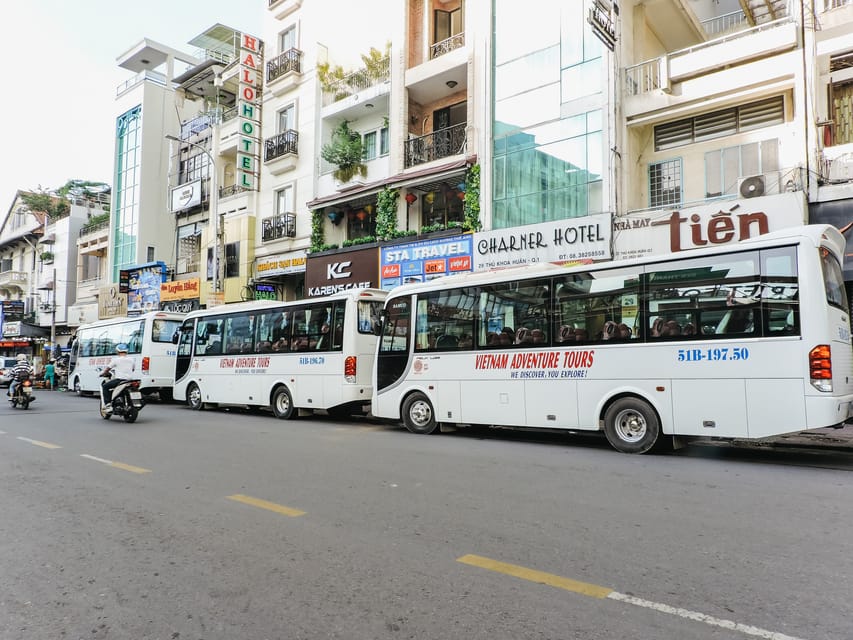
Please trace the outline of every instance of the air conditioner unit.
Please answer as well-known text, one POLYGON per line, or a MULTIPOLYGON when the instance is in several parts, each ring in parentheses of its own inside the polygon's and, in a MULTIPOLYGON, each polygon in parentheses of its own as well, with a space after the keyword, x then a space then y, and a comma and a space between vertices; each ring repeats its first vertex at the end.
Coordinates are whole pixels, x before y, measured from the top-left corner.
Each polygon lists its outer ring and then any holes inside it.
POLYGON ((762 196, 779 194, 782 190, 780 187, 780 172, 767 172, 769 173, 743 177, 738 179, 737 186, 737 194, 743 198, 753 198, 762 196))

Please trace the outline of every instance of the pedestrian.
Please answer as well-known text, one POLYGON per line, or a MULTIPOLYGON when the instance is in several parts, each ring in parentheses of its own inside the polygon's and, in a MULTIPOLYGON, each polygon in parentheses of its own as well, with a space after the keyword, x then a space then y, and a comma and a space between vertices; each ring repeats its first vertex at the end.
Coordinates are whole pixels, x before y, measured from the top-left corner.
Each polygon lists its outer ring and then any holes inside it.
POLYGON ((50 360, 45 366, 44 377, 47 389, 54 390, 55 386, 55 365, 54 360, 50 360))

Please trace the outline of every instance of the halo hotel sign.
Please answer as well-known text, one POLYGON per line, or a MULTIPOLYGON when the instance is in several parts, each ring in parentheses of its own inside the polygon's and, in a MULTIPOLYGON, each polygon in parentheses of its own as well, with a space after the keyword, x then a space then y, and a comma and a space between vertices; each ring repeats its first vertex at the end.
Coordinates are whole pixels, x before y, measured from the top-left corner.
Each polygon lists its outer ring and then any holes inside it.
POLYGON ((260 153, 261 113, 259 96, 260 80, 262 76, 263 60, 262 56, 263 42, 257 38, 246 34, 241 34, 240 45, 240 67, 238 105, 237 103, 239 135, 237 154, 237 184, 248 190, 257 190, 260 170, 260 153))

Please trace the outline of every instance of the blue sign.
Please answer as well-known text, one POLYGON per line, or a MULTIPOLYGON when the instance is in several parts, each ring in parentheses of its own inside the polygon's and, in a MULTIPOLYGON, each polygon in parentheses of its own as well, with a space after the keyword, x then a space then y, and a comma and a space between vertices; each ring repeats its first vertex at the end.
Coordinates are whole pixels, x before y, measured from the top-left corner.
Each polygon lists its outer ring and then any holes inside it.
POLYGON ((167 268, 165 262, 153 262, 136 267, 121 271, 120 278, 123 287, 126 281, 127 293, 127 315, 136 315, 160 309, 160 284, 167 281, 167 268))
POLYGON ((388 290, 401 284, 426 281, 435 278, 456 273, 468 272, 472 271, 473 238, 471 234, 461 234, 453 236, 407 243, 398 244, 382 247, 380 253, 380 288, 388 290))

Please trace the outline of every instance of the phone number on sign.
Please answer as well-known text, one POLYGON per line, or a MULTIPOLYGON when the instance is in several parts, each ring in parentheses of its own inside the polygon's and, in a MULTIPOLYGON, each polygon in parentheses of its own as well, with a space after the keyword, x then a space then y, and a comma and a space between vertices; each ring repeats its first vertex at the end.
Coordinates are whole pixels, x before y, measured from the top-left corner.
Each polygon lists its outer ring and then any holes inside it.
POLYGON ((734 347, 732 348, 685 349, 679 349, 677 356, 678 361, 743 361, 749 359, 749 350, 745 347, 734 347))

